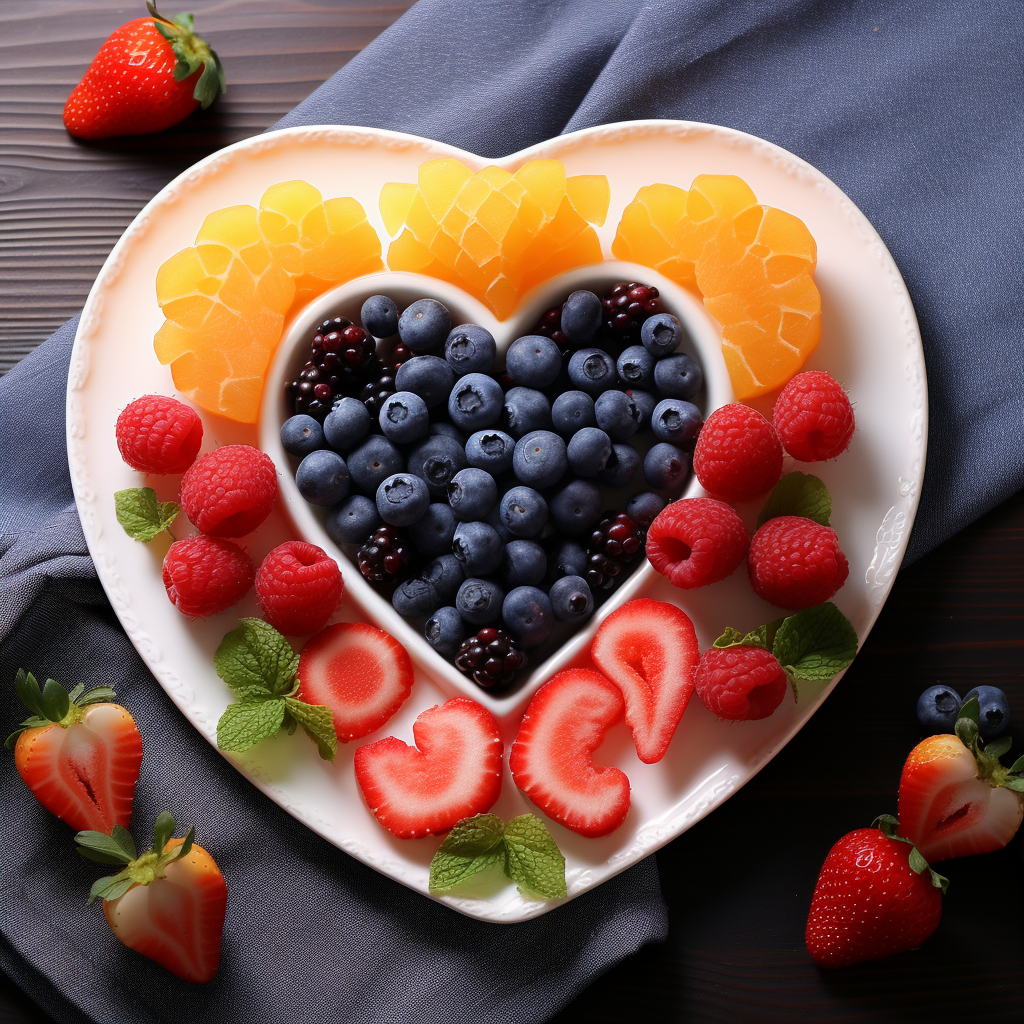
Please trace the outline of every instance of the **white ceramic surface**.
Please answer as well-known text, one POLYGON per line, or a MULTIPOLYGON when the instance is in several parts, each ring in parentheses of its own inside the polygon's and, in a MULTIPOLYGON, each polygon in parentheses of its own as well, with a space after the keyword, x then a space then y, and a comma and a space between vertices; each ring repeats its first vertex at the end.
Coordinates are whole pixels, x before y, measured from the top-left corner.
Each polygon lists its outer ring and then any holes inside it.
MULTIPOLYGON (((645 121, 606 126, 564 136, 495 162, 427 140, 370 129, 327 126, 291 129, 252 138, 205 159, 162 190, 133 222, 104 264, 84 311, 73 351, 68 385, 67 434, 72 481, 89 548, 115 612, 161 686, 210 743, 230 692, 213 671, 212 652, 240 615, 257 613, 254 598, 210 620, 191 623, 176 612, 165 597, 158 570, 168 542, 140 545, 127 538, 114 518, 113 491, 143 483, 117 456, 113 426, 120 408, 143 393, 174 393, 169 370, 157 363, 150 340, 162 321, 153 290, 156 270, 166 257, 191 244, 205 214, 224 206, 257 202, 267 185, 294 178, 309 180, 325 195, 358 198, 387 248, 376 199, 384 181, 414 181, 421 161, 450 154, 477 168, 493 162, 513 170, 532 157, 564 160, 568 174, 605 173, 611 182, 611 209, 600 236, 607 258, 621 212, 640 186, 658 181, 687 187, 699 173, 737 173, 750 184, 761 201, 801 216, 818 242, 817 282, 823 297, 823 340, 806 367, 826 369, 846 385, 855 403, 859 430, 842 458, 814 468, 833 493, 835 525, 852 570, 836 601, 864 640, 884 602, 906 547, 920 492, 927 434, 927 403, 923 356, 914 312, 897 268, 869 222, 834 184, 805 162, 766 142, 726 128, 676 121, 645 121)), ((784 746, 829 692, 796 704, 790 698, 765 722, 720 723, 694 698, 662 763, 642 765, 623 726, 613 728, 597 759, 621 767, 632 781, 632 807, 624 825, 610 836, 593 841, 551 824, 567 860, 569 899, 599 884, 679 835, 736 791, 784 746)), ((281 510, 246 542, 254 561, 297 531, 337 554, 312 510, 298 498, 276 431, 282 414, 278 383, 295 361, 308 324, 376 290, 437 295, 508 342, 556 297, 583 283, 633 276, 657 282, 671 308, 686 319, 707 379, 707 410, 732 399, 713 323, 697 301, 651 272, 609 263, 573 272, 526 297, 519 312, 503 324, 452 285, 396 274, 372 275, 319 298, 289 327, 270 378, 259 431, 204 414, 204 451, 226 443, 258 443, 276 459, 282 488, 281 510)), ((377 825, 359 797, 351 766, 354 743, 343 747, 333 765, 318 760, 313 743, 300 736, 278 737, 229 760, 272 799, 338 847, 426 895, 429 862, 438 840, 397 841, 377 825)), ((547 663, 537 666, 517 694, 500 699, 483 696, 448 667, 351 571, 346 571, 347 596, 339 618, 373 618, 405 642, 417 663, 417 681, 410 700, 380 733, 411 741, 411 723, 420 712, 456 693, 469 693, 493 709, 510 744, 521 709, 532 691, 587 643, 596 621, 547 663)), ((703 649, 726 624, 750 628, 779 614, 753 596, 742 570, 717 585, 688 593, 677 591, 645 565, 601 610, 601 615, 638 593, 679 604, 693 620, 703 649)), ((559 905, 528 900, 498 876, 439 900, 462 913, 497 923, 527 920, 559 905)), ((495 811, 505 817, 533 809, 507 776, 495 811)), ((176 497, 177 477, 146 479, 164 500, 176 497)), ((739 509, 751 527, 760 506, 739 509)))

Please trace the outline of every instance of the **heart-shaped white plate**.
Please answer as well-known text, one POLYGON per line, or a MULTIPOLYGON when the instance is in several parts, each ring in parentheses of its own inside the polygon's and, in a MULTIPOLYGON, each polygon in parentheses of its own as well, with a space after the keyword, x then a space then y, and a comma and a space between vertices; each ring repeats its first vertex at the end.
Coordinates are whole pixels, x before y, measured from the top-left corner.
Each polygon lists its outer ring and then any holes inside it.
MULTIPOLYGON (((169 184, 143 210, 116 245, 90 293, 76 337, 68 383, 67 438, 72 481, 89 549, 116 613, 153 674, 186 716, 211 743, 230 692, 213 671, 212 652, 240 615, 258 614, 253 597, 213 619, 190 623, 168 603, 159 577, 166 541, 142 545, 129 540, 115 520, 113 492, 143 482, 119 459, 113 437, 116 415, 129 401, 145 393, 174 394, 170 373, 155 357, 151 339, 163 320, 155 299, 155 271, 167 257, 190 244, 209 211, 258 200, 268 185, 298 177, 311 182, 326 196, 355 196, 387 247, 376 199, 385 181, 414 181, 421 161, 453 155, 476 169, 492 162, 513 170, 530 158, 562 159, 568 174, 606 174, 611 186, 610 215, 598 233, 607 256, 622 209, 642 185, 663 181, 686 188, 700 172, 742 175, 761 201, 798 215, 819 244, 816 278, 823 300, 823 340, 806 367, 826 369, 846 385, 855 403, 858 429, 849 451, 836 461, 814 467, 834 495, 833 522, 850 563, 850 578, 835 600, 864 640, 883 604, 904 552, 919 498, 926 446, 927 404, 923 356, 915 315, 898 270, 875 231, 845 195, 816 169, 772 144, 729 129, 687 122, 647 121, 604 126, 566 135, 495 162, 428 140, 372 129, 329 126, 291 129, 259 136, 212 155, 169 184)), ((569 899, 599 884, 677 836, 726 799, 774 756, 815 711, 828 690, 798 705, 789 699, 765 721, 726 724, 693 700, 662 763, 642 765, 623 726, 612 730, 597 759, 623 768, 632 783, 632 807, 624 826, 608 837, 592 841, 551 824, 566 859, 569 899)), ((289 329, 271 373, 259 430, 205 415, 204 451, 226 443, 259 443, 278 463, 283 497, 280 510, 245 543, 255 561, 298 531, 335 553, 315 513, 298 497, 276 432, 283 413, 278 385, 298 358, 309 325, 375 291, 435 295, 508 342, 542 310, 578 285, 633 277, 659 284, 669 308, 686 320, 706 377, 706 410, 732 399, 713 322, 693 298, 652 272, 610 262, 572 272, 527 296, 514 317, 500 325, 476 301, 446 283, 390 273, 354 281, 315 301, 289 329)), ((421 711, 457 693, 468 693, 492 707, 510 743, 524 703, 535 688, 586 645, 600 616, 638 593, 679 604, 692 617, 703 649, 727 624, 750 628, 778 614, 753 596, 742 569, 724 582, 691 593, 677 591, 645 565, 604 607, 588 628, 532 673, 523 688, 502 699, 482 694, 439 659, 351 570, 340 619, 373 618, 407 644, 417 663, 417 682, 409 701, 381 732, 411 741, 411 724, 421 711)), ((342 747, 334 764, 323 763, 305 738, 281 736, 229 760, 277 803, 340 848, 424 895, 436 839, 399 841, 378 826, 360 798, 352 773, 353 744, 342 747)), ((524 899, 512 885, 493 879, 440 901, 467 915, 499 923, 527 920, 558 905, 524 899)), ((495 812, 507 818, 534 809, 507 776, 495 812)), ((176 497, 177 478, 146 479, 164 501, 176 497)), ((742 512, 750 528, 758 512, 756 502, 742 512)))

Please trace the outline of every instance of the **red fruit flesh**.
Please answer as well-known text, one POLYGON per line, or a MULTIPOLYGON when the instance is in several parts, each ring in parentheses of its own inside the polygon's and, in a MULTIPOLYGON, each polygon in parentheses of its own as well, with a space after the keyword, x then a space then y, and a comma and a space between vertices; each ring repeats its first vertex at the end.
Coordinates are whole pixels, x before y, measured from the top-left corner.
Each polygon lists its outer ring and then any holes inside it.
POLYGON ((240 537, 255 530, 269 515, 277 498, 278 490, 276 472, 273 463, 265 453, 248 445, 229 445, 217 449, 204 456, 185 473, 181 485, 181 502, 188 519, 203 533, 219 537, 240 537))
POLYGON ((162 565, 162 579, 169 599, 183 615, 193 618, 203 618, 222 612, 243 598, 252 585, 255 569, 247 554, 231 542, 199 534, 176 541, 169 548, 162 565))
POLYGON ((325 705, 331 709, 338 740, 344 742, 363 737, 382 727, 395 713, 409 696, 413 681, 412 665, 406 650, 389 634, 367 623, 339 623, 324 628, 306 643, 301 653, 298 667, 299 698, 311 704, 325 705))
POLYGON ((193 463, 201 445, 203 434, 202 422, 194 410, 173 398, 157 395, 147 395, 130 403, 118 417, 116 425, 116 439, 121 456, 130 467, 139 471, 160 474, 183 472, 193 463))
POLYGON ((752 537, 748 557, 748 574, 753 589, 760 598, 777 607, 794 610, 812 607, 830 600, 844 584, 849 574, 849 564, 839 545, 835 531, 803 517, 785 516, 768 520, 752 537))
POLYGON ((701 658, 695 680, 696 691, 707 709, 722 719, 737 721, 763 719, 772 714, 784 699, 788 686, 788 679, 778 660, 769 651, 755 647, 736 646, 725 649, 709 648, 701 658))
POLYGON ((19 774, 42 805, 76 830, 95 830, 109 834, 116 823, 126 827, 130 824, 134 792, 142 757, 141 737, 131 715, 119 705, 105 703, 85 707, 81 721, 64 728, 56 724, 25 730, 15 744, 15 765, 19 774))
POLYGON ((610 615, 598 629, 590 653, 598 668, 620 688, 625 702, 625 720, 632 732, 640 760, 648 764, 660 761, 665 754, 694 689, 694 677, 699 659, 698 643, 692 623, 686 614, 673 605, 644 598, 628 602, 610 615))
POLYGON ((840 384, 824 371, 809 371, 797 375, 787 384, 778 397, 773 412, 773 424, 785 450, 796 459, 807 463, 834 459, 848 448, 855 429, 855 419, 850 401, 840 384))
POLYGON ((422 713, 413 724, 414 748, 392 736, 358 748, 354 758, 355 775, 364 799, 379 823, 398 838, 414 838, 447 832, 463 818, 489 810, 500 796, 503 748, 496 721, 484 707, 465 698, 455 698, 422 713))
POLYGON ((678 588, 691 589, 717 582, 731 575, 745 559, 749 545, 749 539, 741 518, 731 507, 717 500, 705 498, 690 498, 671 503, 656 517, 648 531, 646 546, 647 556, 654 568, 678 588))
POLYGON ((341 599, 343 588, 341 572, 336 562, 319 547, 303 542, 291 541, 278 546, 267 555, 257 573, 255 583, 258 601, 268 623, 285 635, 300 635, 312 633, 321 628, 333 614, 341 599))
POLYGON ((591 838, 609 834, 622 824, 630 807, 629 778, 618 768, 594 765, 593 754, 603 741, 607 730, 623 716, 623 700, 618 688, 598 672, 585 669, 570 669, 557 674, 533 695, 510 753, 509 766, 516 784, 545 814, 569 829, 591 838))
POLYGON ((694 450, 693 461, 694 472, 702 486, 713 496, 728 501, 741 501, 754 498, 770 490, 780 479, 782 468, 783 452, 774 428, 761 414, 744 405, 734 403, 721 407, 711 414, 700 431, 694 450))

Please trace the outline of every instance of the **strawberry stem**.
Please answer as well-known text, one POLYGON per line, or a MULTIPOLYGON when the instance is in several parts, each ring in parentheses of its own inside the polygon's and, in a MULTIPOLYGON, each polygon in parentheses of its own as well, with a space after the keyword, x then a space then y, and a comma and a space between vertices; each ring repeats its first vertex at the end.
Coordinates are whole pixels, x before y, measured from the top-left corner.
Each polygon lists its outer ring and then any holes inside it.
POLYGON ((226 92, 225 74, 219 57, 206 41, 195 33, 193 14, 178 14, 172 20, 160 15, 153 0, 147 0, 147 10, 154 20, 155 27, 170 44, 177 60, 174 70, 175 81, 184 81, 203 69, 196 82, 193 95, 204 110, 222 93, 226 92))

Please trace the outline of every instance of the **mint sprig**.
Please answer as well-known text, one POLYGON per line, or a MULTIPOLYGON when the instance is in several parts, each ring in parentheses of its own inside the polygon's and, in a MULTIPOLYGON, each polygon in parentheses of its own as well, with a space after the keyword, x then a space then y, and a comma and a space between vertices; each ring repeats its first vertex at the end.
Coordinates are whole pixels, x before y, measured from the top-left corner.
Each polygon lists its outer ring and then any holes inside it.
POLYGON ((174 502, 159 502, 155 491, 150 486, 117 491, 114 496, 116 518, 127 534, 135 540, 148 543, 161 533, 168 532, 173 542, 175 538, 170 528, 181 510, 180 506, 174 502))
POLYGON ((858 637, 851 623, 833 603, 825 603, 772 622, 745 633, 728 626, 713 646, 720 649, 736 646, 755 646, 771 651, 787 674, 797 700, 801 698, 801 690, 826 684, 851 663, 858 650, 858 637))
POLYGON ((757 523, 758 529, 770 519, 783 516, 796 516, 808 518, 824 526, 830 526, 832 503, 829 491, 820 478, 795 470, 783 476, 773 490, 759 516, 757 523))
POLYGON ((537 815, 525 814, 512 819, 507 826, 495 814, 479 814, 460 821, 444 840, 431 862, 429 886, 431 892, 440 893, 447 892, 493 866, 501 864, 507 877, 516 883, 521 893, 537 895, 547 900, 566 897, 565 860, 544 822, 537 815))
POLYGON ((333 761, 337 751, 337 737, 330 709, 326 706, 309 704, 295 695, 298 689, 297 671, 299 659, 288 640, 269 624, 260 619, 244 618, 236 629, 226 634, 214 655, 214 665, 218 674, 233 690, 236 700, 228 705, 217 724, 217 747, 228 752, 241 753, 284 729, 291 735, 299 725, 316 742, 321 759, 333 761))

